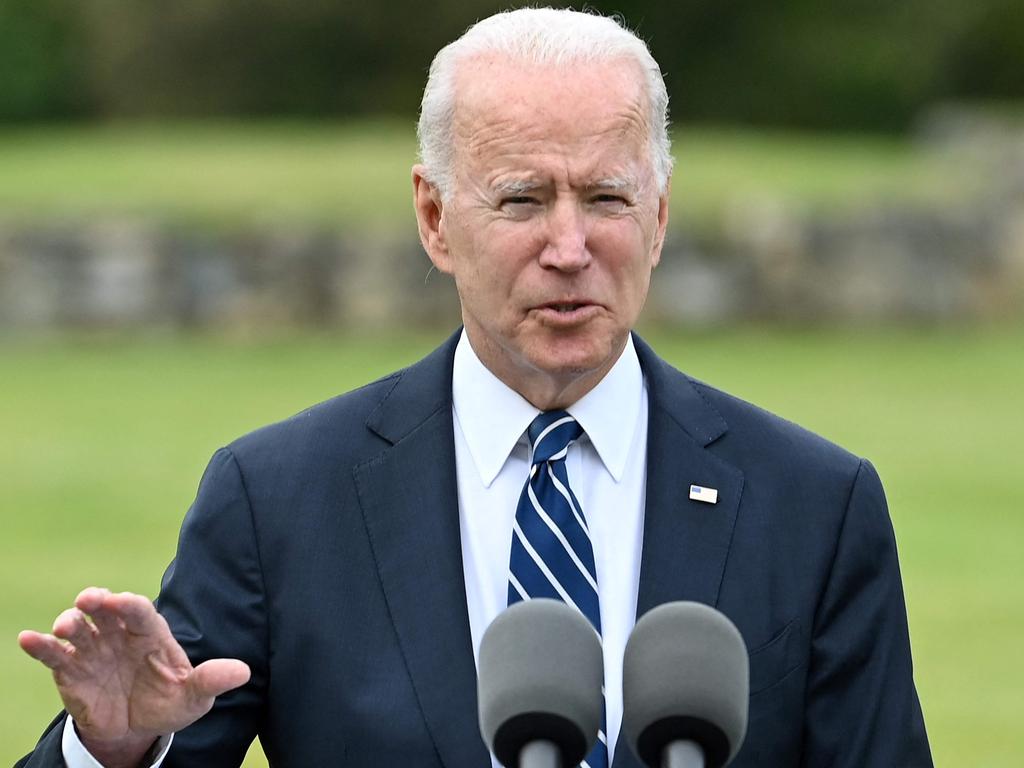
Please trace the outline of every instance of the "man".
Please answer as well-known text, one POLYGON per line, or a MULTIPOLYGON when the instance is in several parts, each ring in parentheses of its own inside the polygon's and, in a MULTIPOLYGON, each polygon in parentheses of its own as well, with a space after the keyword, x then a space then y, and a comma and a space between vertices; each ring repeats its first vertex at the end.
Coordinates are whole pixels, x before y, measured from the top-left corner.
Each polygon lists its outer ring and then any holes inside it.
POLYGON ((456 279, 465 328, 418 364, 237 441, 214 456, 183 526, 177 557, 165 576, 157 609, 142 597, 89 588, 55 623, 53 635, 22 633, 21 647, 52 669, 66 708, 23 765, 95 765, 86 750, 105 766, 236 766, 257 734, 274 766, 434 766, 484 768, 489 758, 477 730, 474 655, 485 627, 510 601, 549 594, 580 606, 603 635, 606 673, 606 732, 588 763, 638 766, 620 738, 622 649, 636 616, 663 602, 687 598, 714 605, 735 621, 750 651, 750 721, 737 766, 919 766, 932 764, 912 678, 906 619, 893 537, 879 481, 870 465, 809 433, 678 373, 632 334, 666 235, 670 170, 665 85, 644 44, 608 18, 543 8, 500 14, 479 23, 434 59, 419 122, 423 164, 413 168, 414 201, 421 240, 435 267, 456 279), (536 457, 548 436, 560 429, 572 432, 544 459, 536 457), (572 561, 561 573, 542 549, 572 561))

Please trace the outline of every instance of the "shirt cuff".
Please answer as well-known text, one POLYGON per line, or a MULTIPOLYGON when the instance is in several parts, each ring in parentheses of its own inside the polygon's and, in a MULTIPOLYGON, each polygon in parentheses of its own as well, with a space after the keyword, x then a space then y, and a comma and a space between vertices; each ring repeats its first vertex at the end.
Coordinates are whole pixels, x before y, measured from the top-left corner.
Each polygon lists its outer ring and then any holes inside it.
MULTIPOLYGON (((62 752, 67 768, 105 768, 88 751, 82 743, 74 726, 73 718, 68 714, 65 721, 62 737, 62 752)), ((148 759, 150 768, 159 768, 166 756, 173 739, 173 734, 159 738, 145 758, 148 759)))

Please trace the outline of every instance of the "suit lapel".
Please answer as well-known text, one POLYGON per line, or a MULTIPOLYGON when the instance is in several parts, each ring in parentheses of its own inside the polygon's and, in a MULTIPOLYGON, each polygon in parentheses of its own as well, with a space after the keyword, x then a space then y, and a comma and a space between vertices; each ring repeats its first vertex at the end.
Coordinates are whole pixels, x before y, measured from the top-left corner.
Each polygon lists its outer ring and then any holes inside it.
MULTIPOLYGON (((461 552, 451 406, 451 370, 457 334, 423 362, 403 371, 366 426, 392 444, 383 454, 353 470, 362 510, 384 592, 427 727, 445 768, 486 768, 490 760, 477 728, 476 675, 468 617, 461 552)), ((660 604, 681 599, 716 605, 743 486, 743 474, 707 449, 728 430, 724 420, 705 402, 693 382, 658 358, 642 340, 634 338, 650 394, 645 521, 637 616, 660 604), (691 483, 718 489, 718 503, 713 505, 688 498, 691 483)), ((615 751, 614 768, 640 768, 622 736, 615 751)))
POLYGON ((467 609, 461 551, 451 405, 451 371, 456 335, 440 350, 401 374, 366 426, 393 444, 381 456, 353 470, 362 510, 385 596, 412 682, 430 734, 445 768, 484 768, 490 761, 477 727, 476 676, 467 609))
MULTIPOLYGON (((728 427, 719 414, 702 398, 693 381, 658 358, 646 344, 634 338, 649 390, 649 414, 645 513, 637 612, 638 618, 652 608, 670 601, 687 600, 716 606, 743 487, 742 471, 714 455, 707 447, 726 433, 728 427), (691 483, 718 490, 716 505, 688 498, 691 483)), ((632 768, 641 766, 629 749, 622 734, 615 750, 614 768, 632 768)))

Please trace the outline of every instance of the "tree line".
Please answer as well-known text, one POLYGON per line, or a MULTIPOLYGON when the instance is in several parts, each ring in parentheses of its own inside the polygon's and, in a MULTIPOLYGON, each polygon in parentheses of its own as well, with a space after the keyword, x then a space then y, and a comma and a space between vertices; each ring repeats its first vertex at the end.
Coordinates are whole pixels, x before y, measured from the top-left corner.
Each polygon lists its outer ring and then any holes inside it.
MULTIPOLYGON (((476 20, 508 5, 486 0, 390 0, 386 3, 323 0, 0 0, 0 121, 219 116, 341 117, 372 113, 414 115, 432 53, 476 20)), ((789 0, 594 0, 587 5, 604 13, 619 13, 648 43, 665 72, 676 122, 706 121, 820 128, 899 130, 909 125, 924 106, 939 100, 1010 100, 1024 98, 1024 3, 1019 0, 789 0)))

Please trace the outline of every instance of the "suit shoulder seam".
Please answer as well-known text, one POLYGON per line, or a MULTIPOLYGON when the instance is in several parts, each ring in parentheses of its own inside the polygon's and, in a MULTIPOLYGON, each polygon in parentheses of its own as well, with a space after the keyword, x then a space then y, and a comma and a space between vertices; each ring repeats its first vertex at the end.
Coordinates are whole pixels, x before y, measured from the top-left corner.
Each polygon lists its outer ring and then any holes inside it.
POLYGON ((266 627, 266 635, 267 659, 271 656, 270 640, 272 636, 270 623, 271 617, 267 604, 267 592, 266 577, 261 550, 258 531, 253 506, 245 473, 233 450, 228 446, 221 449, 227 456, 234 466, 239 478, 239 482, 244 496, 250 520, 256 562, 259 573, 261 591, 266 627))

